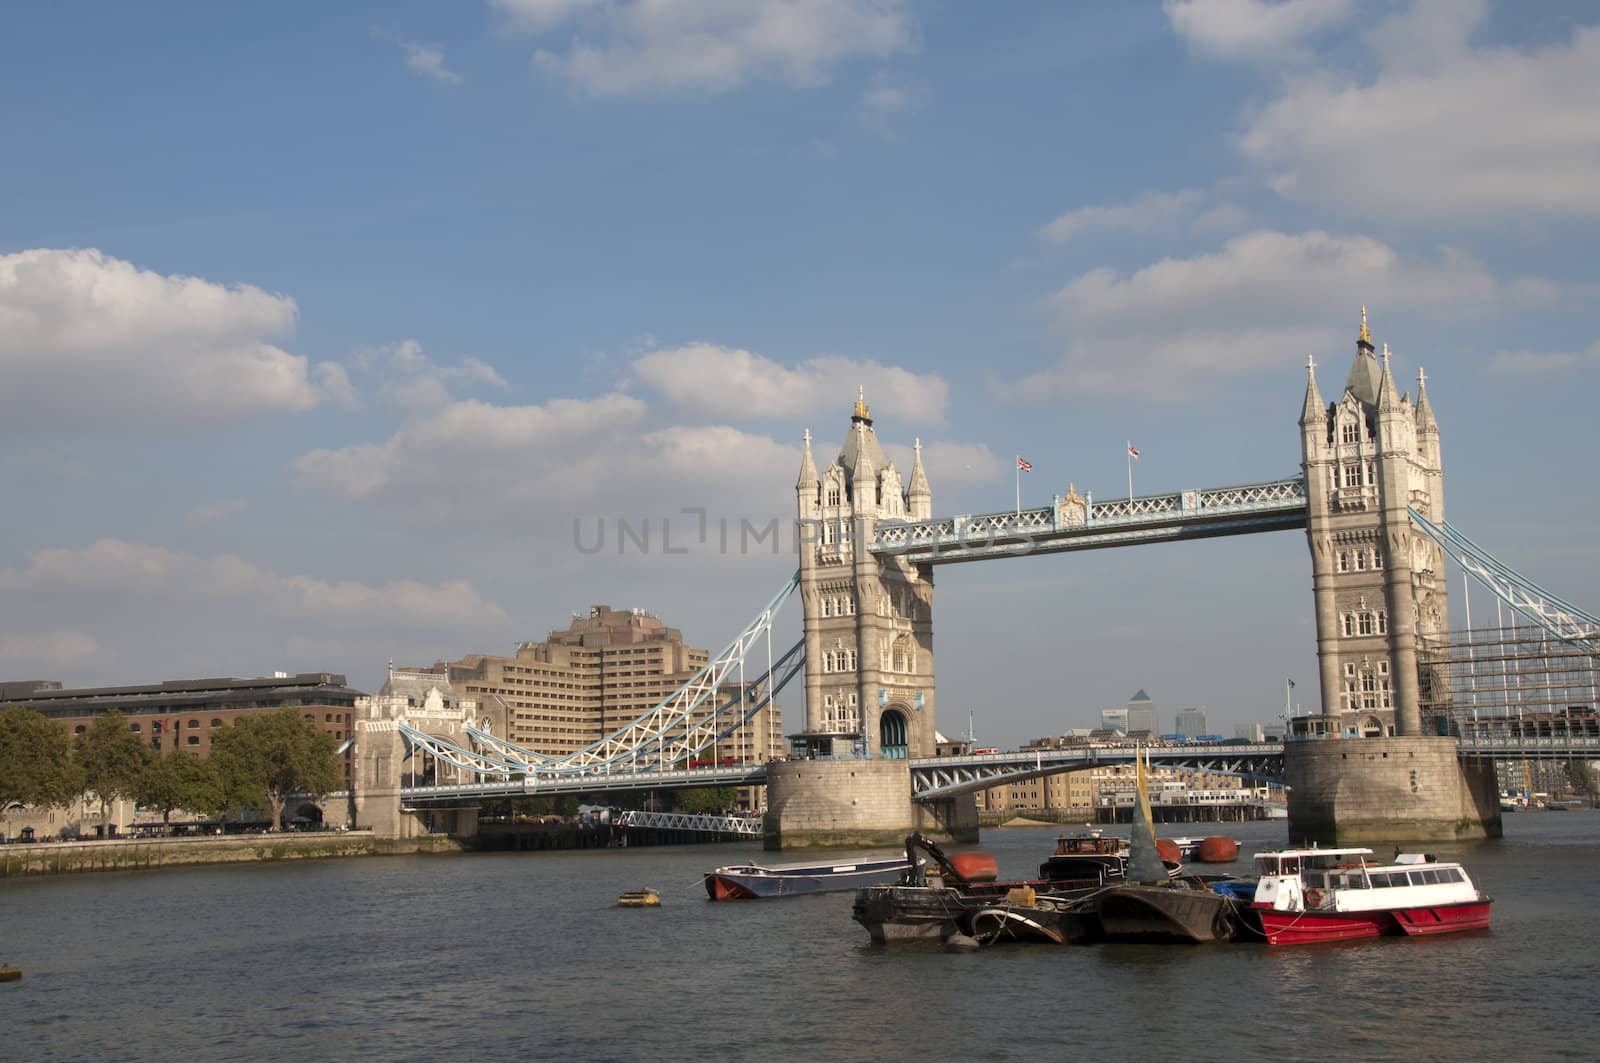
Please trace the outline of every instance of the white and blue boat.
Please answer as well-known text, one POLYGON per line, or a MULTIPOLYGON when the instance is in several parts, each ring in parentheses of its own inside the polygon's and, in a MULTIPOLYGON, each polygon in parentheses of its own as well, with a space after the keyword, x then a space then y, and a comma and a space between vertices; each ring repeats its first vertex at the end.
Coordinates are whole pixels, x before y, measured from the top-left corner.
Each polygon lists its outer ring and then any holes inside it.
POLYGON ((904 856, 831 864, 791 864, 767 866, 750 864, 721 867, 704 876, 708 896, 714 901, 772 898, 846 890, 895 882, 911 869, 911 865, 904 856))

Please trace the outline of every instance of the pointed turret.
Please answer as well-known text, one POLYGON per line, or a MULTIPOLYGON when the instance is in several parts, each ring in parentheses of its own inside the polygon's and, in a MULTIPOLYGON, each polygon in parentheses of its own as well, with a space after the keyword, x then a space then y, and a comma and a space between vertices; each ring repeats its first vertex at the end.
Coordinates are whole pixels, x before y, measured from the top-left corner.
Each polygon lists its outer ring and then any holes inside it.
POLYGON ((797 490, 808 488, 814 488, 820 483, 812 452, 810 430, 806 429, 804 435, 804 448, 801 469, 796 485, 797 490))
MULTIPOLYGON (((874 512, 878 502, 878 488, 877 467, 873 460, 872 452, 876 449, 881 456, 881 450, 877 445, 875 435, 871 435, 870 420, 861 414, 852 418, 856 443, 856 459, 851 477, 852 491, 857 512, 874 512)), ((864 403, 858 402, 858 411, 864 409, 864 403)))
POLYGON ((1386 342, 1383 349, 1381 375, 1378 386, 1379 395, 1378 406, 1380 412, 1394 411, 1400 409, 1402 401, 1396 387, 1390 368, 1390 352, 1386 342))
POLYGON ((1302 427, 1326 424, 1326 411, 1324 402, 1317 384, 1315 374, 1316 364, 1312 355, 1307 356, 1308 383, 1300 423, 1302 427))
POLYGON ((1426 378, 1425 373, 1419 366, 1418 375, 1418 400, 1415 413, 1416 424, 1419 435, 1431 434, 1436 436, 1439 431, 1438 425, 1426 392, 1426 378))
POLYGON ((1378 402, 1381 371, 1376 359, 1367 324, 1366 306, 1362 306, 1360 331, 1356 347, 1356 356, 1345 388, 1366 406, 1376 406, 1378 402))
POLYGON ((920 437, 914 441, 914 464, 907 493, 908 511, 913 520, 926 520, 931 518, 931 489, 922 463, 920 437))

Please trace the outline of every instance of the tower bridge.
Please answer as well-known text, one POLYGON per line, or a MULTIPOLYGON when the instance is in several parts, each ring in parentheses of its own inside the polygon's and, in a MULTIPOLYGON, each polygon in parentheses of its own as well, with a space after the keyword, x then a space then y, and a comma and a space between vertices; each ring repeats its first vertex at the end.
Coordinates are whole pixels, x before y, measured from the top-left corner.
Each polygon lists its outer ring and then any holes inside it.
POLYGON ((937 700, 933 631, 934 570, 941 564, 1286 530, 1304 530, 1310 553, 1321 695, 1319 712, 1297 721, 1296 739, 1281 746, 1153 753, 1154 759, 1222 757, 1290 780, 1290 833, 1324 840, 1456 837, 1499 833, 1498 806, 1486 757, 1514 751, 1474 744, 1460 757, 1449 731, 1459 673, 1439 650, 1449 639, 1445 562, 1448 556, 1513 608, 1594 663, 1599 621, 1517 576, 1445 522, 1440 432, 1420 372, 1416 400, 1398 392, 1385 346, 1380 362, 1363 314, 1354 362, 1339 398, 1325 403, 1310 359, 1300 417, 1301 477, 1102 501, 1070 489, 1043 507, 936 518, 919 440, 909 475, 903 478, 879 443, 865 395, 859 394, 839 453, 820 468, 807 431, 796 485, 799 571, 700 674, 648 714, 584 750, 557 758, 515 746, 474 720, 363 720, 358 750, 372 780, 388 781, 393 802, 462 802, 489 794, 766 783, 768 847, 896 842, 909 830, 976 837, 975 789, 1113 760, 1133 753, 1062 751, 981 757, 935 757, 937 700), (718 772, 682 770, 803 673, 806 718, 788 760, 718 772), (792 595, 803 605, 803 639, 775 656, 771 635, 775 613, 792 595), (424 789, 392 785, 396 767, 422 757, 456 778, 424 789), (725 679, 761 672, 734 700, 718 705, 725 679))

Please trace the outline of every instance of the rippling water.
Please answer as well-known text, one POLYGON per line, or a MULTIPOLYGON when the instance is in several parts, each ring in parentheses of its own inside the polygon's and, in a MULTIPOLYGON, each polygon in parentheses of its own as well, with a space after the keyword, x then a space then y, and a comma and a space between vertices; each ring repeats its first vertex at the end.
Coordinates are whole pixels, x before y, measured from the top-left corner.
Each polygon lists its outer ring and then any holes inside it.
MULTIPOLYGON (((705 869, 763 855, 746 846, 397 858, 105 874, 0 882, 0 960, 25 967, 23 982, 0 986, 0 1059, 333 1059, 364 1053, 375 1059, 727 1060, 753 1058, 1014 1060, 1147 1058, 1159 1053, 1186 1059, 1592 1059, 1599 971, 1594 916, 1600 905, 1600 812, 1508 815, 1503 841, 1434 850, 1461 858, 1495 900, 1493 931, 1417 940, 1393 939, 1281 950, 1258 946, 1009 946, 951 955, 933 946, 875 948, 849 916, 850 894, 737 904, 708 904, 698 878, 705 869), (616 895, 648 883, 663 893, 659 910, 617 910, 616 895)), ((1029 874, 1053 845, 1053 827, 986 831, 1005 875, 1029 874)), ((1281 823, 1224 827, 1243 842, 1243 854, 1284 843, 1281 823)))

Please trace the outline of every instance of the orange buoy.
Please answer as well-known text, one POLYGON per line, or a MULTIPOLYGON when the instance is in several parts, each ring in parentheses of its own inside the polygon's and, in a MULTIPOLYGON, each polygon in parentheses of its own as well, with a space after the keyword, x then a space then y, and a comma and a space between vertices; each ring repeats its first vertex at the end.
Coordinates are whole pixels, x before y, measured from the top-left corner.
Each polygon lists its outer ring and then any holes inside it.
POLYGON ((1207 863, 1229 863, 1237 859, 1239 848, 1237 841, 1226 836, 1212 836, 1202 840, 1197 848, 1195 859, 1207 863))
POLYGON ((998 879, 998 865, 994 856, 986 851, 951 854, 948 858, 952 867, 966 882, 992 882, 998 879))
POLYGON ((1157 839, 1156 844, 1156 851, 1159 859, 1167 863, 1180 863, 1182 859, 1182 853, 1180 847, 1170 839, 1157 839))

